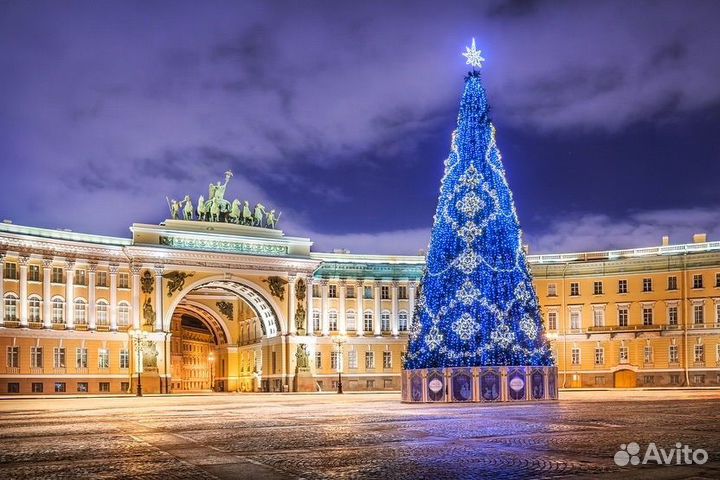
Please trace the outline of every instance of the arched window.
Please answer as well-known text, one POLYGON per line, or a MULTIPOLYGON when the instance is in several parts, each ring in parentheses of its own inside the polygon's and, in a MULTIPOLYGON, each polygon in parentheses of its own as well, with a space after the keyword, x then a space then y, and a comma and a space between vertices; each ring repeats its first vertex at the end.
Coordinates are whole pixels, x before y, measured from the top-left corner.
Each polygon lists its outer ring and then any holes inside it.
POLYGON ((370 310, 366 310, 364 313, 364 331, 368 332, 372 332, 374 331, 373 312, 370 310))
POLYGON ((407 331, 408 329, 408 312, 403 310, 399 312, 398 317, 398 330, 401 331, 407 331))
POLYGON ((41 322, 41 298, 37 295, 31 295, 28 299, 29 319, 27 319, 31 322, 41 322))
POLYGON ((18 296, 13 293, 7 293, 4 298, 4 317, 5 321, 18 321, 18 296))
POLYGON ((74 303, 74 320, 75 324, 82 325, 87 324, 87 303, 82 299, 76 299, 74 303))
POLYGON ((381 330, 384 332, 390 331, 390 312, 385 310, 381 312, 381 330))
POLYGON ((51 321, 55 324, 61 324, 65 323, 64 313, 64 309, 65 303, 62 297, 56 297, 52 299, 52 317, 51 321))
POLYGON ((105 326, 109 325, 108 313, 109 305, 107 301, 101 299, 97 301, 96 308, 96 321, 97 325, 105 326))
POLYGON ((349 333, 356 330, 356 318, 355 311, 353 310, 348 310, 346 313, 346 329, 349 333))
POLYGON ((117 317, 117 326, 130 326, 130 307, 128 303, 123 301, 118 304, 117 317))
POLYGON ((320 318, 320 314, 319 310, 313 310, 312 318, 313 320, 313 331, 317 331, 321 330, 320 318))
POLYGON ((329 326, 329 330, 332 331, 337 331, 338 329, 338 316, 337 311, 333 310, 332 310, 328 312, 329 326))

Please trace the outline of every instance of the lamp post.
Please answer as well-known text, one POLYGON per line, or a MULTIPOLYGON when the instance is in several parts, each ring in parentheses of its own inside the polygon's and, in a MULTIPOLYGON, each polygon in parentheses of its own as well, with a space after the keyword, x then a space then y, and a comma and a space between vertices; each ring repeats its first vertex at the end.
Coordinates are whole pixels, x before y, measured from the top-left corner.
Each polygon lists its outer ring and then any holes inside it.
POLYGON ((337 335, 332 338, 332 341, 336 344, 337 348, 337 369, 338 375, 337 394, 343 394, 342 378, 343 362, 343 345, 347 340, 344 335, 337 335))
POLYGON ((136 396, 140 397, 143 396, 142 391, 141 377, 142 369, 142 343, 147 337, 147 333, 138 328, 133 330, 131 334, 135 344, 136 350, 136 363, 137 381, 136 396))
POLYGON ((210 378, 210 382, 211 390, 214 391, 214 352, 210 351, 208 358, 209 362, 210 378))

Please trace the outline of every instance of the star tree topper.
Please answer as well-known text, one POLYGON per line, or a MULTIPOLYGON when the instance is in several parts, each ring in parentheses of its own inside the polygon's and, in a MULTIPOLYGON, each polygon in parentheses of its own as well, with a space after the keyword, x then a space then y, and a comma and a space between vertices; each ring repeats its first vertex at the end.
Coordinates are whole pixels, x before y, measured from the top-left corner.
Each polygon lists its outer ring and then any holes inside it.
POLYGON ((481 50, 477 50, 476 47, 475 39, 473 37, 471 47, 466 47, 466 52, 461 55, 467 58, 466 64, 470 64, 474 69, 475 67, 480 68, 482 67, 482 62, 486 60, 481 55, 481 50))

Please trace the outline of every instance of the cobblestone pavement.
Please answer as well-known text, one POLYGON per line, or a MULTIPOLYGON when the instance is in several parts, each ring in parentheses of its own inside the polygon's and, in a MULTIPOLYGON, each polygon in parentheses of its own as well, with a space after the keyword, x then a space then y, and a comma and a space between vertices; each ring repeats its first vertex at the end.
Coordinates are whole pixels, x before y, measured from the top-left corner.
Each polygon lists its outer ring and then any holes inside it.
POLYGON ((145 479, 388 478, 434 479, 439 478, 652 478, 656 480, 683 478, 720 478, 720 391, 594 392, 563 393, 561 402, 526 405, 403 405, 396 394, 223 394, 190 396, 45 398, 0 400, 0 479, 59 478, 145 479), (636 441, 643 447, 652 442, 669 450, 678 442, 708 451, 709 461, 703 465, 617 467, 612 458, 621 444, 636 441))

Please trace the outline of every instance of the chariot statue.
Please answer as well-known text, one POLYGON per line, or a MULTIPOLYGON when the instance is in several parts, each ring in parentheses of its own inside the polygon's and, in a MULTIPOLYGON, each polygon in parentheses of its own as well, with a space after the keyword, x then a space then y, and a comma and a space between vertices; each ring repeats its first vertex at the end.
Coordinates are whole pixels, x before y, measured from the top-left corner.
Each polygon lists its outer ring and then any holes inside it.
POLYGON ((219 180, 216 185, 210 184, 209 187, 209 196, 207 201, 205 201, 206 221, 208 212, 210 215, 208 221, 219 222, 222 214, 228 214, 232 205, 224 197, 229 179, 233 176, 232 172, 229 170, 225 172, 225 183, 221 185, 219 180))

